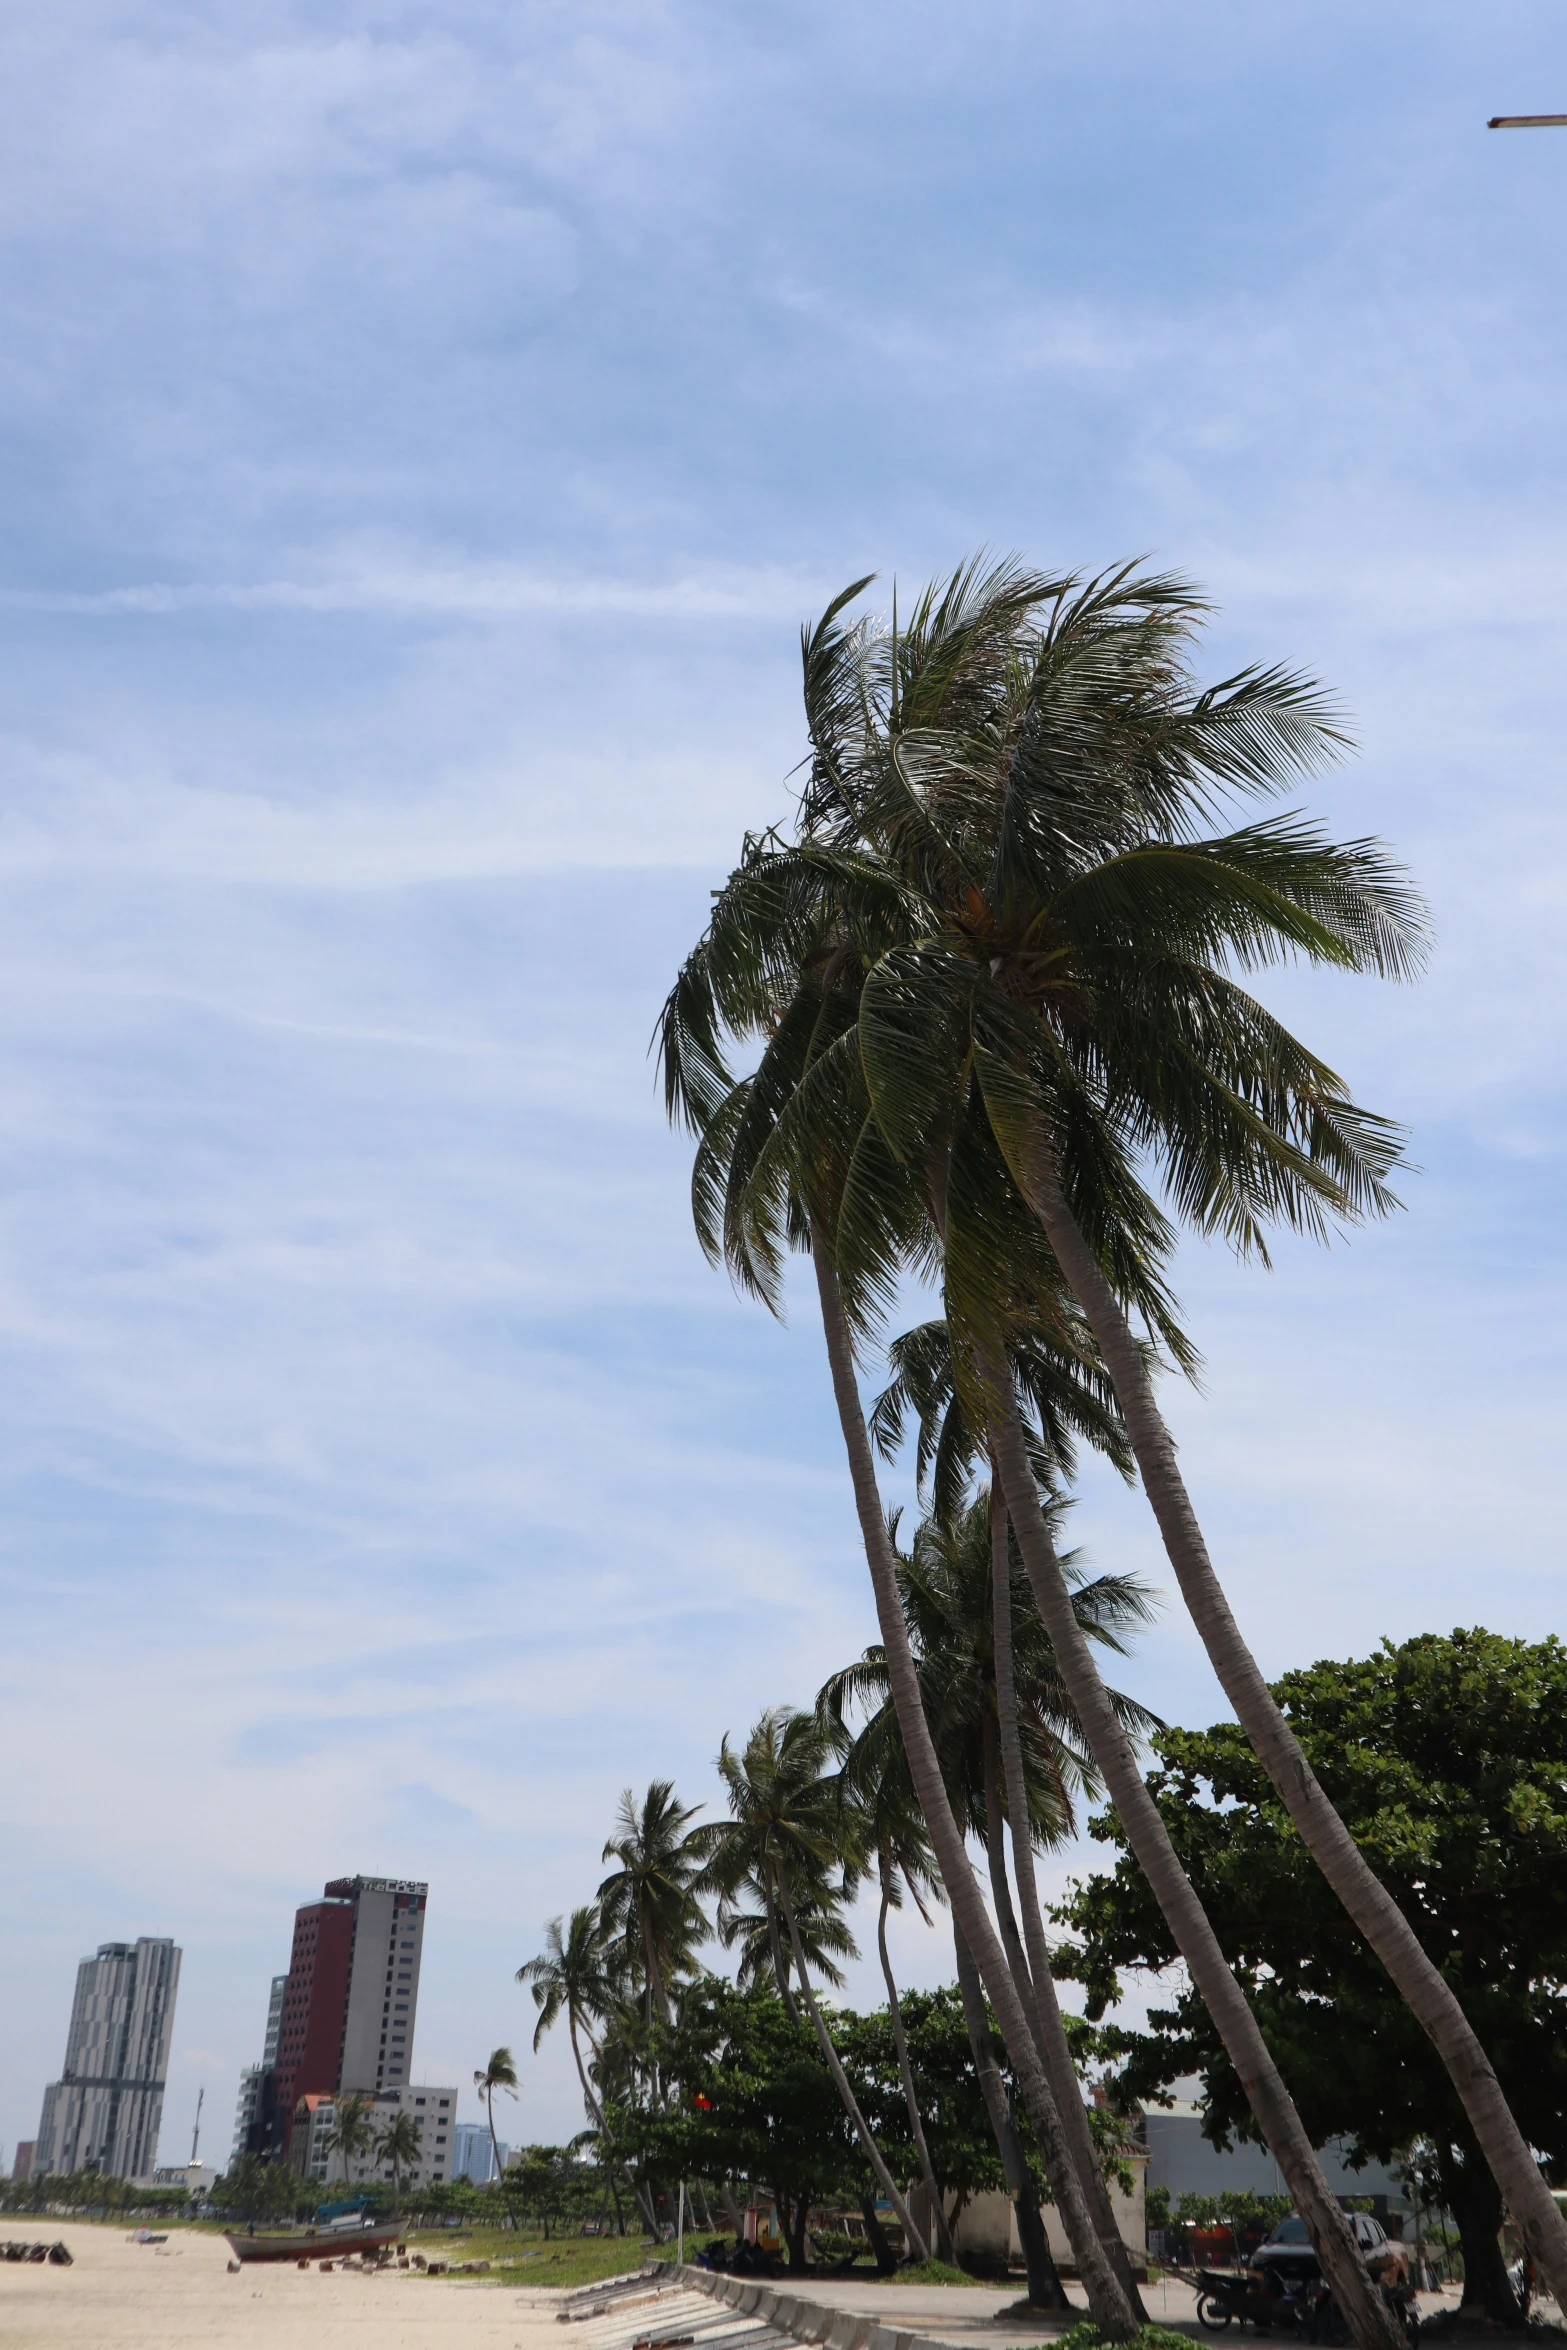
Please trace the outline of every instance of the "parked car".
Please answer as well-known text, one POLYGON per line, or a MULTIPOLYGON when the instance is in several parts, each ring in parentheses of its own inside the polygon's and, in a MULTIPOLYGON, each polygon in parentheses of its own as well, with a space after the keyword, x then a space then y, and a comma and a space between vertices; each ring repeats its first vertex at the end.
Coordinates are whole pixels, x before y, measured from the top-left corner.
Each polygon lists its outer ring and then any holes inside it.
MULTIPOLYGON (((1303 2219, 1293 2213, 1278 2223, 1264 2243, 1252 2253, 1249 2265, 1293 2286, 1319 2276, 1318 2263, 1303 2219)), ((1369 2213, 1356 2212, 1347 2214, 1357 2245, 1372 2274, 1384 2285, 1401 2285, 1407 2281, 1408 2255, 1406 2247, 1390 2238, 1379 2220, 1369 2213)))

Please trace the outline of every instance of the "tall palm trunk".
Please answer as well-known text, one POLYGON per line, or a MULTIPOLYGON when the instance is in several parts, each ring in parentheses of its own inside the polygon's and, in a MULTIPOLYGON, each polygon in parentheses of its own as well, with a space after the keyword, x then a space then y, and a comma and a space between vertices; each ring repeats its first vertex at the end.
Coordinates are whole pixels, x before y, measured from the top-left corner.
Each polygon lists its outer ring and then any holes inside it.
POLYGON ((672 2021, 670 2005, 657 1959, 651 1924, 644 1904, 642 1922, 646 1965, 648 1998, 647 2021, 651 2028, 653 2004, 656 2004, 660 2018, 667 2026, 672 2021))
POLYGON ((1033 1203, 1065 1277, 1085 1313, 1114 1386, 1142 1480, 1187 1607, 1230 1703, 1318 1866, 1429 2037, 1452 2080, 1484 2156, 1559 2306, 1567 2311, 1567 2230, 1471 2023, 1390 1893, 1375 1875, 1320 1785, 1237 1626, 1211 1562, 1143 1356, 1113 1290, 1077 1223, 1052 1168, 1033 1185, 1033 1203))
POLYGON ((1125 2341, 1136 2331, 1136 2317, 1098 2238, 1023 2007, 952 1817, 923 1705, 898 1589, 896 1563, 881 1503, 836 1275, 820 1236, 815 1236, 813 1253, 831 1373, 860 1526, 873 1586, 895 1712, 916 1792, 951 1907, 991 1999, 1088 2298, 1090 2314, 1108 2340, 1125 2341))
POLYGON ((887 1946, 886 1925, 891 1896, 890 1882, 884 1865, 881 1874, 881 1898, 877 1930, 878 1952, 888 1994, 889 2013, 908 2114, 922 2178, 930 2203, 938 2257, 952 2265, 954 2253, 942 2197, 929 2152, 901 2012, 901 2004, 887 1946))
POLYGON ((791 2023, 798 2022, 798 2014, 791 1991, 789 1969, 786 1962, 778 1924, 777 1908, 771 1875, 764 1870, 762 1887, 768 1937, 780 1998, 791 2023))
POLYGON ((1036 2308, 1066 2311, 1072 2307, 1053 2261, 1029 2168, 1010 2111, 1006 2092, 992 2044, 990 2026, 977 1968, 956 1917, 953 1932, 959 1986, 976 2074, 1001 2159, 1008 2196, 1014 2207, 1028 2282, 1027 2301, 1036 2308))
MULTIPOLYGON (((1038 1896, 1018 1714, 1013 1639, 1011 1566, 1007 1511, 994 1472, 991 1511, 993 1637, 999 1746, 1012 1832, 1012 1846, 1040 2052, 1080 2170, 1100 2237, 1135 2310, 1145 2317, 1128 2250, 1121 2235, 1083 2103, 1056 1992, 1038 1896)), ((996 1856, 992 1871, 999 1876, 998 1907, 1007 1882, 999 1822, 988 1820, 996 1856)), ((992 1775, 987 1766, 987 1813, 993 1808, 992 1775)))
POLYGON ((794 1955, 801 1991, 831 2075, 873 2173, 904 2230, 905 2242, 919 2261, 929 2260, 929 2248, 885 2162, 856 2098, 820 2010, 810 1979, 793 1904, 785 1877, 779 1873, 777 1892, 794 1955))
POLYGON ((493 2118, 493 2105, 494 2083, 489 2083, 486 2088, 487 2123, 492 2146, 492 2155, 497 2181, 501 2175, 501 2167, 498 2145, 498 2141, 493 2118))
MULTIPOLYGON (((604 2151, 607 2178, 611 2178, 611 2192, 614 2193, 610 2168, 613 2152, 604 2108, 594 2092, 582 2057, 577 2037, 577 2020, 575 2011, 568 2001, 567 2009, 568 2033, 585 2101, 599 2132, 601 2145, 604 2151)), ((645 2219, 653 2221, 652 2204, 645 2203, 642 2190, 627 2165, 626 2172, 627 2181, 645 2219)), ((615 2200, 617 2221, 624 2234, 617 2194, 615 2200)))
POLYGON ((1029 1467, 1016 1397, 1005 1365, 987 1364, 994 1455, 1034 1597, 1084 1735, 1139 1863, 1240 2079, 1242 2088, 1308 2229, 1314 2250, 1359 2350, 1398 2350, 1403 2334, 1362 2262, 1346 2217, 1330 2194, 1307 2133, 1193 1888, 1184 1874, 1076 1617, 1029 1467))

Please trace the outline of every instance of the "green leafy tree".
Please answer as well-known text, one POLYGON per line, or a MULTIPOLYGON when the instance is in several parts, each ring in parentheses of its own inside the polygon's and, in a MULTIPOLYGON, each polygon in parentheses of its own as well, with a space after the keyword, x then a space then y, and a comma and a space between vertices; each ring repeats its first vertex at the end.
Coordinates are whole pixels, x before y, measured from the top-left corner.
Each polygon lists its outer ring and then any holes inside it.
POLYGON ((814 2202, 861 2202, 870 2185, 866 2163, 810 2023, 788 2013, 774 1990, 763 1983, 740 1989, 717 1978, 703 1976, 687 1992, 669 2062, 682 2087, 679 2101, 641 2121, 647 2163, 669 2177, 701 2175, 754 2181, 774 2192, 791 2268, 807 2265, 807 2217, 814 2202))
POLYGON ((297 2208, 301 2183, 289 2166, 249 2152, 239 2158, 212 2190, 212 2202, 220 2209, 232 2212, 247 2221, 293 2218, 297 2208))
MULTIPOLYGON (((1531 2142, 1555 2165, 1567 2160, 1567 1650, 1553 1639, 1535 1645, 1476 1630, 1420 1637, 1350 1663, 1320 1663, 1280 1679, 1273 1692, 1322 1783, 1471 2018, 1531 2142)), ((1363 2157, 1389 2163, 1423 2139, 1463 2244, 1466 2299, 1508 2324, 1519 2316, 1497 2247, 1502 2204, 1465 2108, 1424 2033, 1331 1897, 1244 1736, 1230 1723, 1202 1732, 1165 1731, 1156 1742, 1165 1769, 1153 1789, 1182 1858, 1230 1950, 1314 2138, 1346 2135, 1363 2157)), ((1203 2073, 1211 2136, 1251 2131, 1248 2107, 1199 2001, 1177 1988, 1172 2004, 1152 2011, 1148 2034, 1122 2034, 1124 2090, 1146 2098, 1183 2073, 1203 2073)), ((1090 2013, 1102 2013, 1124 1969, 1168 1966, 1174 1946, 1140 1875, 1124 1855, 1113 1873, 1082 1884, 1068 1914, 1084 1940, 1079 1968, 1090 1989, 1090 2013)), ((1118 1839, 1111 1817, 1094 1823, 1097 1836, 1118 1839)))

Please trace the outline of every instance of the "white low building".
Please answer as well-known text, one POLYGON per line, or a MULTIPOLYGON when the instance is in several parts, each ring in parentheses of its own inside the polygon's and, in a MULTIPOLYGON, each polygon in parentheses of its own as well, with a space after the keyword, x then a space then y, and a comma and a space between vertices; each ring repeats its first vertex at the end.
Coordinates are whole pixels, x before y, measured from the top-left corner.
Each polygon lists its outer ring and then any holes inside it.
MULTIPOLYGON (((447 2183, 453 2175, 454 2135, 458 2093, 455 2087, 412 2084, 364 2099, 375 2138, 399 2113, 410 2113, 420 2136, 418 2161, 402 2165, 403 2186, 447 2183)), ((393 2165, 375 2151, 374 2140, 363 2155, 346 2163, 330 2142, 337 2122, 339 2098, 331 2094, 311 2094, 300 2099, 295 2109, 290 2150, 291 2163, 301 2174, 326 2184, 358 2185, 393 2180, 393 2165)))
MULTIPOLYGON (((1023 2258, 1014 2203, 1006 2192, 995 2190, 974 2194, 961 2201, 955 2196, 948 2200, 948 2213, 955 2250, 997 2268, 1022 2265, 1023 2258)), ((1117 2181, 1109 2182, 1110 2199, 1119 2234, 1132 2257, 1134 2270, 1141 2273, 1146 2263, 1145 2187, 1148 2158, 1134 2147, 1123 2156, 1132 2181, 1130 2192, 1117 2181)), ((1052 2202, 1040 2207, 1049 2251, 1056 2267, 1066 2274, 1076 2275, 1075 2257, 1062 2220, 1052 2202)), ((915 2205, 915 2218, 923 2217, 919 2204, 915 2205)))

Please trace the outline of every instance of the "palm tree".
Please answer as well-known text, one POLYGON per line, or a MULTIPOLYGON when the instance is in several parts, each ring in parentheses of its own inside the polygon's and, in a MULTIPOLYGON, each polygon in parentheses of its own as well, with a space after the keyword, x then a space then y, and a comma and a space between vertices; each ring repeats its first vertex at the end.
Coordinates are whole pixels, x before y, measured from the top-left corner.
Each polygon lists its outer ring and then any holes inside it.
MULTIPOLYGON (((1102 2244, 1135 2307, 1138 2294, 1093 2144, 1049 1966, 1029 1963, 1017 1927, 1006 1867, 1005 1830, 1009 1789, 1004 1783, 1003 1752, 1010 1739, 1018 1763, 1013 1825, 1031 1868, 1033 1843, 1056 1844, 1074 1828, 1073 1795, 1096 1791, 1097 1779, 1050 1646, 1023 1586, 1004 1585, 1006 1613, 999 1613, 993 1566, 990 1497, 982 1494, 949 1521, 933 1515, 916 1532, 912 1555, 900 1562, 900 1592, 918 1664, 923 1700, 955 1814, 986 1853, 995 1911, 1014 1981, 1024 2001, 1102 2244)), ((871 1715, 845 1770, 849 1780, 900 1780, 904 1774, 896 1717, 888 1699, 885 1655, 874 1647, 859 1664, 830 1678, 817 1704, 833 1720, 857 1700, 871 1715)), ((1073 1590, 1074 1613, 1088 1638, 1119 1652, 1126 1631, 1147 1619, 1149 1595, 1135 1579, 1107 1575, 1073 1590)), ((1130 1699, 1116 1698, 1121 1718, 1136 1735, 1153 1720, 1130 1699)))
MULTIPOLYGON (((1104 2327, 1123 2332, 1131 2310, 1081 2236, 1091 2222, 1072 2177, 1048 2087, 1029 2047, 1029 2019, 947 1816, 895 1597, 895 1575, 853 1370, 853 1331, 887 1295, 904 1260, 941 1263, 948 1317, 967 1332, 1009 1280, 1057 1329, 1065 1322, 1059 1270, 972 1101, 948 1128, 947 1157, 913 1169, 893 1157, 867 1111, 858 1025, 864 971, 877 971, 907 924, 912 894, 871 855, 808 841, 795 852, 770 839, 752 841, 668 1001, 659 1028, 669 1106, 702 1134, 692 1189, 700 1236, 747 1288, 774 1304, 784 1246, 811 1247, 839 1416, 910 1768, 959 1920, 987 1984, 1091 2294, 1104 2294, 1104 2327), (759 1067, 745 1082, 727 1079, 726 1035, 764 1038, 759 1067)), ((1311 2232, 1359 2341, 1391 2350, 1391 2323, 1372 2294, 1286 2089, 1170 1847, 1070 1616, 1064 1586, 1045 1597, 1048 1529, 1023 1500, 1012 1507, 1025 1562, 1100 1766, 1142 1859, 1311 2232)), ((1157 1272, 1166 1227, 1122 1157, 1090 1129, 1098 1180, 1114 1194, 1117 1279, 1176 1358, 1190 1358, 1157 1272)), ((819 766, 833 767, 822 746, 837 711, 870 707, 833 607, 806 645, 806 678, 819 766)), ((976 1394, 980 1423, 998 1409, 991 1357, 991 1396, 976 1394)))
POLYGON ((812 1715, 780 1707, 762 1715, 739 1754, 724 1737, 716 1764, 729 1801, 730 1820, 697 1832, 706 1859, 701 1884, 719 1895, 722 1933, 735 1897, 745 1890, 759 1896, 783 2001, 793 2013, 781 1951, 780 1921, 788 1939, 802 1997, 833 2081, 874 2175, 903 2229, 906 2243, 921 2262, 929 2257, 928 2247, 878 2147, 847 2076, 816 1997, 800 1923, 797 1895, 819 1920, 833 1909, 832 1876, 853 1875, 859 1855, 844 1845, 845 1815, 828 1769, 832 1751, 820 1720, 812 1715))
POLYGON ((870 1785, 847 1796, 855 1811, 854 1838, 876 1878, 880 1895, 877 1928, 878 1955, 888 1996, 888 2010, 913 2141, 933 2220, 938 2258, 951 2265, 955 2256, 944 2201, 931 2159, 903 2021, 900 1996, 888 1949, 887 1926, 889 1911, 902 1908, 905 1890, 926 1926, 933 1922, 925 1898, 941 1898, 940 1876, 906 1771, 881 1770, 872 1774, 870 1785))
MULTIPOLYGON (((779 1906, 774 1896, 770 1907, 759 1886, 753 1884, 724 1906, 719 1935, 726 1949, 736 1952, 736 1981, 741 1988, 770 1981, 791 2019, 799 2020, 793 1985, 792 1951, 786 1950, 779 1906), (744 1906, 747 1894, 755 1906, 744 1906)), ((836 1891, 830 1889, 824 1899, 798 1888, 794 1895, 795 1921, 811 1974, 838 1989, 846 1980, 838 1960, 857 1956, 857 1944, 841 1912, 836 1891)))
MULTIPOLYGON (((809 872, 800 890, 786 871, 781 894, 805 899, 796 936, 775 949, 763 934, 758 952, 742 923, 726 929, 717 917, 677 980, 661 1019, 660 1043, 670 1115, 686 1119, 700 1135, 692 1200, 703 1245, 727 1262, 741 1283, 774 1305, 784 1245, 810 1247, 837 1408, 900 1728, 918 1800, 964 1946, 971 1952, 990 1996, 1089 2299, 1090 2313, 1108 2339, 1125 2340, 1136 2328, 1136 2316, 1097 2234, 1024 2008, 947 1803, 940 1767, 925 1719, 854 1370, 851 1320, 827 1238, 855 1197, 848 1182, 858 1138, 869 1142, 879 1181, 860 1190, 874 1205, 871 1238, 884 1226, 898 1174, 853 1095, 856 1060, 843 1049, 854 1029, 856 959, 841 942, 824 936, 814 903, 819 876, 809 872), (823 1180, 787 1148, 787 1123, 810 1084, 825 1069, 829 1080, 816 1088, 830 1117, 846 1096, 850 1105, 837 1121, 845 1145, 823 1180), (751 1078, 733 1083, 723 1060, 725 1031, 766 1039, 760 1066, 751 1078)), ((900 1256, 919 1247, 925 1209, 910 1184, 901 1227, 883 1247, 881 1274, 860 1280, 850 1302, 861 1315, 895 1281, 900 1256)), ((766 843, 747 848, 747 867, 771 884, 766 843)), ((874 935, 878 877, 868 874, 866 936, 874 935)), ((879 908, 892 921, 898 893, 888 887, 879 908)), ((817 655, 807 646, 808 675, 817 655)))
POLYGON ((405 2165, 419 2163, 423 2153, 418 2122, 411 2113, 400 2112, 384 2124, 375 2139, 374 2150, 376 2161, 391 2164, 394 2186, 394 2208, 400 2206, 402 2170, 405 2165))
POLYGON ((473 2074, 474 2085, 484 2101, 496 2176, 500 2177, 502 2168, 493 2115, 493 2096, 498 2089, 515 2098, 519 2084, 513 2056, 509 2048, 501 2046, 493 2050, 485 2067, 473 2074))
POLYGON ((335 2153, 341 2158, 343 2181, 347 2183, 350 2163, 364 2157, 373 2145, 374 2125, 370 2098, 356 2093, 349 2093, 336 2098, 333 2121, 325 2134, 324 2142, 329 2154, 335 2153))
MULTIPOLYGON (((1339 1078, 1239 984, 1239 977, 1286 958, 1401 979, 1418 970, 1425 944, 1423 908, 1377 843, 1336 844, 1295 815, 1210 829, 1225 796, 1273 797, 1344 747, 1347 737, 1317 685, 1275 667, 1198 689, 1188 659, 1207 606, 1187 583, 1126 568, 1085 584, 970 566, 922 600, 909 630, 880 647, 882 701, 869 726, 820 695, 804 832, 825 846, 883 857, 900 885, 910 939, 879 958, 859 1008, 859 1047, 880 1134, 895 1158, 923 1166, 973 1107, 981 1112, 1095 1335, 1177 1580, 1223 1688, 1310 1851, 1441 2055, 1493 2171, 1554 2291, 1567 2291, 1567 2230, 1462 2006, 1322 1790, 1232 1616, 1207 1549, 1128 1309, 1149 1312, 1146 1257, 1163 1255, 1171 1229, 1130 1177, 1137 1158, 1157 1165, 1178 1219, 1263 1259, 1272 1222, 1317 1234, 1388 1210, 1397 1132, 1353 1103, 1339 1078)), ((869 644, 849 664, 864 696, 869 644)))
MULTIPOLYGON (((547 1922, 545 1951, 517 1969, 516 1981, 529 1985, 539 2016, 533 2039, 534 2052, 563 2013, 585 2105, 595 2126, 618 2219, 620 2207, 613 2180, 614 2153, 605 2108, 593 2085, 578 2037, 586 2040, 596 2067, 602 2063, 602 2050, 593 2026, 612 2014, 617 2002, 612 1953, 599 1905, 586 1903, 573 1911, 563 1934, 561 1918, 547 1922)), ((650 2225, 655 2221, 651 2204, 644 2205, 639 2183, 631 2177, 632 2190, 650 2225)))
MULTIPOLYGON (((976 1647, 980 1679, 992 1683, 982 1742, 984 1837, 996 1912, 1014 1974, 1037 2020, 1038 2045, 1092 2202, 1100 2234, 1134 2305, 1142 2306, 1078 2089, 1055 1987, 1034 1874, 1034 1844, 1040 1825, 1024 1759, 1014 1656, 1014 1619, 1039 1634, 1038 1618, 1014 1569, 996 1477, 983 1512, 966 1505, 967 1483, 984 1452, 985 1429, 968 1415, 947 1326, 938 1320, 908 1332, 886 1350, 893 1376, 871 1416, 878 1447, 890 1458, 900 1449, 910 1414, 916 1419, 916 1483, 933 1494, 932 1526, 959 1530, 949 1549, 961 1597, 957 1611, 982 1627, 958 1639, 959 1648, 976 1647), (1003 1818, 1010 1829, 1024 1933, 1019 1939, 1006 1870, 1003 1818), (976 1607, 982 1542, 988 1549, 988 1604, 976 1607)), ((1065 1350, 1059 1335, 1048 1344, 1027 1338, 1011 1349, 1014 1378, 1030 1409, 1024 1428, 1031 1477, 1051 1498, 1052 1518, 1062 1508, 1054 1486, 1074 1476, 1079 1434, 1084 1434, 1127 1476, 1132 1466, 1119 1420, 1105 1404, 1098 1367, 1081 1349, 1065 1350)), ((1121 1631, 1145 1616, 1149 1597, 1140 1585, 1102 1580, 1093 1590, 1106 1604, 1090 1611, 1079 1592, 1072 1605, 1085 1632, 1118 1649, 1121 1631)), ((1066 1727, 1072 1777, 1091 1787, 1093 1778, 1049 1642, 1025 1640, 1024 1670, 1043 1673, 1052 1693, 1051 1720, 1066 1727)), ((1058 1806, 1071 1800, 1059 1763, 1046 1758, 1046 1783, 1058 1806)), ((1134 1714, 1116 1699, 1123 1724, 1135 1729, 1134 1714)), ((1045 1806, 1045 1842, 1054 1823, 1045 1806)), ((943 1545, 926 1539, 939 1561, 943 1545)))
POLYGON ((575 1908, 563 1936, 561 1918, 550 1919, 545 1929, 545 1951, 518 1968, 515 1980, 530 1987, 539 2016, 532 2043, 536 2054, 546 2034, 563 2013, 586 2107, 602 2135, 605 2131, 604 2112, 589 2079, 579 2043, 579 2031, 596 2058, 600 2050, 591 2023, 605 2014, 611 1998, 606 1962, 604 1921, 596 1903, 575 1908))
POLYGON ((608 1933, 620 1933, 628 1955, 643 1973, 646 2024, 650 2030, 655 2012, 666 2025, 671 2021, 670 1989, 675 1976, 690 1969, 695 1949, 708 1934, 708 1922, 692 1889, 700 1861, 689 1825, 698 1807, 683 1806, 675 1797, 671 1780, 652 1781, 639 1808, 630 1788, 623 1792, 614 1836, 604 1846, 603 1858, 621 1864, 600 1886, 596 1898, 608 1933))

